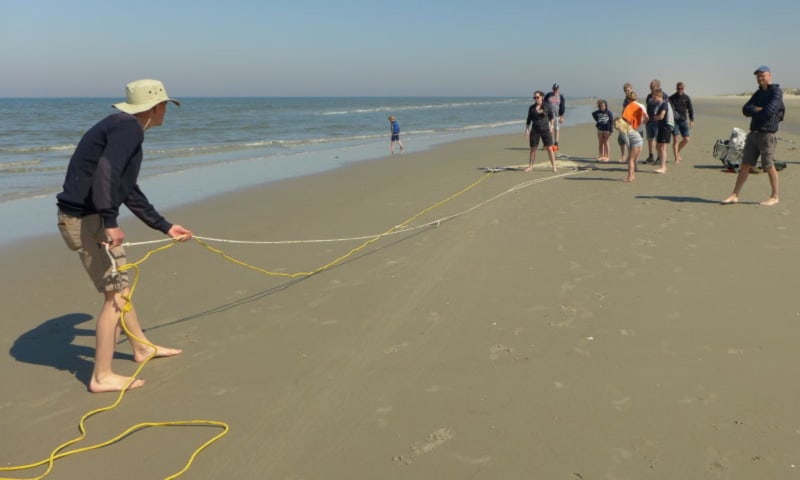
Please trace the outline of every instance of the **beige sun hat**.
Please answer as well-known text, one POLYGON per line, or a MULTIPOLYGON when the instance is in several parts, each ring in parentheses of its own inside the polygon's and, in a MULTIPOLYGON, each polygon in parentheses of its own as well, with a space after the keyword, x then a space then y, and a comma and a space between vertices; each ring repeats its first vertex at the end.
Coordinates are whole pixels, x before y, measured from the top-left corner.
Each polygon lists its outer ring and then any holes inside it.
POLYGON ((130 114, 134 114, 144 112, 158 104, 167 101, 173 102, 177 106, 181 105, 180 101, 168 97, 167 93, 161 81, 149 79, 143 79, 126 84, 126 101, 112 105, 117 109, 130 114))

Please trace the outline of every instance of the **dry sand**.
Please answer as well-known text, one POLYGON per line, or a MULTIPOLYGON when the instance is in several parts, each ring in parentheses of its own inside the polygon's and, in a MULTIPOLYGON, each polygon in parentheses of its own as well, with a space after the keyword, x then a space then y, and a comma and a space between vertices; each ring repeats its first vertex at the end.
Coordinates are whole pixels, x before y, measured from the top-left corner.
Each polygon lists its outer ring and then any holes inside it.
MULTIPOLYGON (((790 165, 782 174, 781 205, 759 207, 770 191, 765 175, 752 175, 737 206, 719 206, 735 180, 710 153, 715 140, 748 123, 738 112, 745 99, 695 99, 698 118, 682 163, 657 176, 645 165, 633 184, 625 184, 622 164, 595 164, 596 140, 592 124, 562 130, 562 172, 501 172, 411 223, 416 226, 459 213, 441 224, 380 239, 337 266, 309 278, 290 280, 248 270, 213 255, 194 242, 159 253, 143 264, 134 302, 152 340, 186 349, 181 357, 150 362, 145 369, 146 387, 127 394, 117 409, 89 420, 86 445, 102 441, 139 422, 200 419, 228 422, 230 433, 199 456, 185 479, 715 479, 791 478, 800 475, 800 391, 796 367, 800 362, 800 304, 795 300, 800 161, 800 103, 791 98, 777 157, 790 165), (565 167, 593 165, 596 170, 574 172, 565 167)), ((116 398, 85 392, 93 356, 93 326, 100 303, 74 256, 63 245, 55 234, 2 251, 0 344, 9 353, 0 360, 0 465, 22 464, 45 458, 53 448, 76 435, 79 416, 116 398)), ((258 241, 339 238, 381 233, 481 178, 476 167, 526 164, 528 147, 521 134, 479 138, 244 191, 164 213, 203 236, 258 241)), ((208 427, 143 430, 111 447, 58 460, 50 479, 160 479, 179 469, 193 450, 218 431, 208 427)), ((273 271, 300 272, 316 268, 358 246, 359 241, 312 244, 215 246, 251 264, 273 271)), ((133 219, 124 226, 131 241, 158 237, 133 219)), ((126 343, 115 361, 119 373, 135 371, 126 343)), ((140 259, 152 246, 128 248, 130 259, 140 259)))

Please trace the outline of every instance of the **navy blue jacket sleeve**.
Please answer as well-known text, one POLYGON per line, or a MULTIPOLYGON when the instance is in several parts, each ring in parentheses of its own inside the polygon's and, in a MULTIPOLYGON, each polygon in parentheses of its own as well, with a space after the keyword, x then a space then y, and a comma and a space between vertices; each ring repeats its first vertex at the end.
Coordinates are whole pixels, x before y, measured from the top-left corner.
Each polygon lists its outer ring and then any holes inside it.
POLYGON ((152 204, 148 200, 137 184, 131 191, 124 203, 133 214, 147 225, 152 228, 160 231, 166 234, 172 226, 165 218, 160 215, 152 204))

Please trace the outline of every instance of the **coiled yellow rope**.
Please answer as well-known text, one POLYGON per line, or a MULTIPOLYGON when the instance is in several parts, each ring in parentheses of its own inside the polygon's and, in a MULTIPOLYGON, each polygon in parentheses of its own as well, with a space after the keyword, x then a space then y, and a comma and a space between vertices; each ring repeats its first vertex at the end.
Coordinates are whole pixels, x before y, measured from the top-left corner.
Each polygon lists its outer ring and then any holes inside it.
POLYGON ((0 472, 27 470, 47 464, 45 472, 40 475, 24 479, 18 478, 0 477, 0 480, 41 480, 52 472, 55 460, 69 456, 105 447, 115 443, 137 431, 152 427, 203 426, 221 428, 222 432, 216 435, 196 449, 189 458, 183 468, 165 478, 167 480, 175 479, 187 471, 198 454, 210 445, 228 433, 229 427, 226 423, 212 420, 197 420, 154 422, 142 422, 131 427, 114 437, 104 442, 72 450, 63 451, 67 448, 83 440, 86 436, 85 424, 88 419, 96 415, 116 408, 121 402, 131 385, 138 377, 149 361, 157 355, 157 347, 151 343, 132 334, 125 323, 125 314, 131 310, 132 306, 131 300, 139 278, 139 266, 154 254, 169 249, 177 243, 173 241, 172 243, 159 247, 150 251, 139 261, 118 267, 118 271, 134 270, 129 297, 122 296, 126 304, 121 308, 120 321, 121 327, 129 338, 153 348, 153 352, 140 364, 124 389, 120 391, 114 402, 107 406, 92 410, 82 416, 78 425, 79 435, 55 448, 46 459, 31 464, 7 467, 0 467, 0 472))

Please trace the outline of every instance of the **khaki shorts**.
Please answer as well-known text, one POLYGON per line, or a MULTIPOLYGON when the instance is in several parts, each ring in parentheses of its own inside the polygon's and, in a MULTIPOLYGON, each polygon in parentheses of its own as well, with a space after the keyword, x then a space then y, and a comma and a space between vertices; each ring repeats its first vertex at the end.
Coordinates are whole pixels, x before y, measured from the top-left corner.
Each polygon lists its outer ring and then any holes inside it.
POLYGON ((766 170, 774 167, 774 154, 777 143, 777 138, 776 134, 767 132, 749 132, 746 139, 743 151, 742 162, 744 165, 755 166, 759 155, 761 158, 762 169, 766 170))
MULTIPOLYGON (((101 218, 96 214, 86 216, 81 218, 68 215, 58 210, 58 228, 68 248, 78 252, 83 265, 90 278, 99 292, 114 291, 121 291, 131 286, 126 272, 113 273, 111 260, 104 246, 99 243, 107 241, 101 218)), ((109 249, 118 267, 127 264, 124 249, 120 246, 109 249)))

